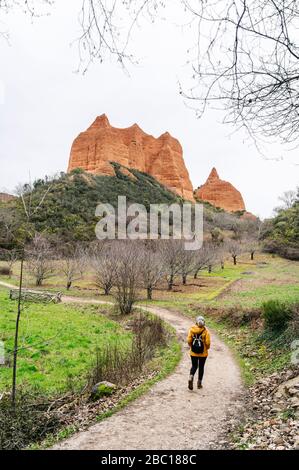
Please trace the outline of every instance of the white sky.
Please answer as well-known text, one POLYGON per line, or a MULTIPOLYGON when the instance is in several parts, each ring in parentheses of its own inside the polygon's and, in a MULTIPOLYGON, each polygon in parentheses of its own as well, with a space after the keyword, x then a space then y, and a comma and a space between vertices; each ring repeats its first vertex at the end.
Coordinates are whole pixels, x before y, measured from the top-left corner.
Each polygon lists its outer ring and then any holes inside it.
POLYGON ((278 205, 278 198, 284 191, 295 188, 298 184, 298 150, 289 152, 278 146, 272 147, 270 157, 280 155, 284 157, 282 161, 264 160, 249 142, 244 142, 244 136, 240 133, 230 135, 231 129, 221 123, 221 114, 213 110, 201 120, 197 120, 193 111, 187 108, 178 92, 177 81, 187 79, 187 70, 185 64, 187 43, 179 28, 162 22, 155 25, 146 25, 135 36, 136 49, 141 59, 140 66, 130 68, 130 77, 112 63, 91 65, 87 74, 83 76, 74 72, 78 64, 78 53, 76 44, 70 45, 80 32, 77 17, 80 0, 65 1, 60 0, 59 4, 51 9, 51 15, 34 20, 33 24, 26 15, 15 13, 2 17, 1 30, 7 27, 10 33, 10 45, 0 38, 0 190, 13 191, 18 182, 27 182, 30 174, 32 179, 66 170, 72 142, 78 133, 86 129, 97 116, 106 113, 114 127, 127 127, 137 122, 145 132, 158 136, 167 130, 182 143, 184 157, 194 188, 204 183, 212 167, 216 167, 221 178, 231 182, 241 191, 248 210, 262 217, 270 216, 274 207, 278 205))

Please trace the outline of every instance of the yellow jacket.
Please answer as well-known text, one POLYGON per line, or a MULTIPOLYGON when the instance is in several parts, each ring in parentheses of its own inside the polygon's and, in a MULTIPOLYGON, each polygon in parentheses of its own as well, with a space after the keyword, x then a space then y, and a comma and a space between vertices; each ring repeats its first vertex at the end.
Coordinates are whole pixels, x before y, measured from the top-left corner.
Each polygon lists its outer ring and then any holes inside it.
POLYGON ((204 327, 200 327, 197 325, 195 325, 190 328, 187 339, 188 344, 190 347, 190 354, 191 356, 200 357, 207 357, 208 355, 208 351, 210 347, 211 342, 210 339, 210 334, 208 330, 204 327), (199 354, 192 352, 191 347, 193 339, 193 336, 198 334, 202 334, 202 338, 204 345, 204 352, 199 354))

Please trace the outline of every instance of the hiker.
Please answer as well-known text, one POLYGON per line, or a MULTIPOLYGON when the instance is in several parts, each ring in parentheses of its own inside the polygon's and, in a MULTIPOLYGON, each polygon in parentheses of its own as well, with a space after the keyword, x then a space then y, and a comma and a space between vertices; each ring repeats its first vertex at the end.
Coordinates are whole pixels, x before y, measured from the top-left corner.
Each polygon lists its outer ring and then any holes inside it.
POLYGON ((190 375, 188 383, 188 388, 193 391, 193 381, 198 368, 198 377, 197 388, 200 389, 202 388, 202 382, 204 371, 205 363, 208 355, 208 351, 210 347, 210 335, 209 331, 205 328, 205 318, 199 315, 196 319, 196 324, 190 328, 187 339, 188 344, 190 347, 190 353, 192 365, 190 372, 190 375))

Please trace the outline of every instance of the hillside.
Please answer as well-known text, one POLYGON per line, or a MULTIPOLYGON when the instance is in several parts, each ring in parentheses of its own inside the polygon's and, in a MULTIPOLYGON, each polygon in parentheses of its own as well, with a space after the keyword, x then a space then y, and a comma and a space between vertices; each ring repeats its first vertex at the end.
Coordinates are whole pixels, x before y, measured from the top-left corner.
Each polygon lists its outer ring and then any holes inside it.
MULTIPOLYGON (((34 231, 42 232, 48 235, 56 235, 66 241, 78 240, 85 241, 93 240, 95 236, 94 229, 98 220, 95 216, 96 206, 100 203, 108 203, 116 207, 118 200, 118 196, 126 196, 128 203, 138 202, 148 208, 151 203, 163 203, 170 204, 183 201, 182 199, 167 189, 151 176, 133 169, 129 170, 117 164, 113 164, 116 176, 93 175, 77 169, 68 174, 61 173, 59 177, 40 179, 34 182, 32 192, 28 191, 27 196, 28 202, 31 193, 33 213, 45 193, 47 194, 41 209, 35 212, 32 218, 32 225, 34 225, 34 231)), ((12 233, 17 240, 21 233, 21 225, 25 221, 23 208, 21 200, 18 199, 2 206, 0 216, 0 244, 7 244, 12 233), (7 219, 11 226, 7 228, 7 219)))
MULTIPOLYGON (((183 203, 184 201, 181 197, 170 191, 152 176, 134 169, 130 169, 112 162, 115 176, 103 175, 95 175, 76 168, 69 174, 62 173, 57 177, 51 179, 47 177, 34 181, 32 189, 27 188, 25 192, 28 204, 31 197, 33 217, 31 219, 32 225, 31 232, 39 232, 51 237, 58 238, 66 242, 73 241, 82 241, 87 242, 95 239, 95 226, 99 219, 95 217, 96 206, 100 203, 107 203, 117 208, 118 196, 126 196, 128 203, 137 203, 142 204, 149 210, 150 204, 162 204, 183 203), (42 207, 36 211, 35 209, 46 194, 42 207)), ((198 201, 204 204, 204 230, 207 237, 211 236, 211 232, 216 228, 222 232, 224 237, 231 236, 242 231, 256 231, 258 220, 247 220, 243 218, 243 212, 233 214, 217 208, 204 201, 198 201)), ((17 242, 24 233, 22 226, 26 220, 21 199, 16 199, 0 206, 0 246, 9 248, 17 244, 17 242)))
POLYGON ((297 195, 295 200, 291 207, 285 208, 280 208, 277 210, 277 214, 274 218, 266 220, 262 226, 261 239, 263 240, 264 250, 271 253, 276 253, 286 258, 295 260, 299 260, 299 190, 297 190, 297 195))

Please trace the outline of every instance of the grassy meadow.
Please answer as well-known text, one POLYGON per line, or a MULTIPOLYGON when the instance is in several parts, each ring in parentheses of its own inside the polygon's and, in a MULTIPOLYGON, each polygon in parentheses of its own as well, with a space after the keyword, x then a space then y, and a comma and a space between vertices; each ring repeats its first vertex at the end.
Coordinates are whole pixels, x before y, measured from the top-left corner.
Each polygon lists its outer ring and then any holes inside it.
MULTIPOLYGON (((123 329, 119 323, 108 318, 109 307, 68 305, 62 304, 33 304, 26 304, 21 316, 20 327, 20 348, 18 362, 18 384, 30 388, 34 388, 48 394, 62 393, 69 389, 78 390, 83 386, 86 381, 87 373, 95 359, 95 352, 97 348, 113 347, 116 342, 125 350, 130 348, 132 339, 131 333, 123 329)), ((17 303, 8 299, 8 291, 0 288, 0 340, 5 342, 6 360, 11 364, 17 303)), ((12 369, 8 367, 0 367, 0 390, 8 388, 11 382, 12 369)))
MULTIPOLYGON (((163 306, 188 306, 196 302, 203 302, 213 305, 231 306, 239 304, 250 307, 258 306, 263 302, 275 298, 283 301, 292 302, 299 301, 299 262, 287 260, 275 255, 256 253, 254 261, 250 260, 249 254, 243 254, 238 259, 238 264, 234 266, 231 258, 227 258, 224 270, 216 265, 210 274, 205 269, 199 273, 198 280, 189 275, 186 287, 183 285, 180 277, 176 278, 173 290, 168 293, 166 283, 161 282, 154 291, 152 303, 163 306)), ((75 280, 72 287, 68 292, 65 286, 65 280, 59 272, 59 266, 57 263, 57 273, 44 281, 42 289, 59 292, 69 296, 95 298, 99 300, 109 301, 113 300, 111 296, 105 296, 101 290, 96 286, 94 274, 91 269, 87 269, 82 279, 75 280)), ((13 273, 11 277, 0 275, 0 281, 18 286, 19 264, 13 266, 13 273)), ((33 280, 25 270, 24 286, 30 288, 36 288, 33 280)), ((146 292, 141 290, 140 297, 140 303, 146 302, 146 292)), ((4 262, 0 262, 0 266, 4 266, 4 262)))
MULTIPOLYGON (((279 369, 290 361, 290 348, 288 342, 278 347, 261 339, 261 327, 253 328, 249 325, 232 325, 228 319, 219 318, 215 315, 210 316, 206 309, 223 311, 232 308, 236 310, 260 308, 264 301, 277 300, 291 304, 299 301, 299 262, 286 260, 278 256, 257 253, 254 260, 250 260, 249 254, 244 254, 238 258, 238 264, 234 266, 231 257, 226 260, 224 270, 217 266, 209 273, 205 270, 200 272, 197 280, 189 276, 185 287, 180 277, 176 277, 173 291, 169 292, 166 283, 162 282, 154 291, 152 301, 146 300, 146 292, 141 290, 138 304, 143 305, 155 305, 179 311, 192 318, 202 310, 207 317, 210 327, 214 328, 233 349, 239 359, 247 382, 252 382, 256 376, 279 369), (253 349, 257 354, 249 355, 253 349)), ((64 390, 68 383, 73 381, 78 388, 82 383, 82 376, 90 363, 95 348, 111 344, 116 340, 115 327, 125 345, 130 346, 130 335, 112 321, 101 315, 101 311, 107 311, 110 307, 58 305, 45 306, 31 305, 25 309, 21 327, 22 340, 27 348, 20 355, 20 367, 19 380, 47 390, 64 390), (36 349, 34 344, 49 340, 49 344, 36 349), (42 334, 39 326, 42 313, 42 334), (30 330, 30 339, 26 337, 30 330)), ((83 278, 74 282, 73 287, 67 292, 64 279, 59 273, 46 280, 42 288, 49 291, 59 291, 69 296, 91 298, 112 302, 112 296, 105 296, 96 285, 92 270, 85 273, 83 278)), ((8 349, 12 347, 12 334, 14 323, 15 304, 7 300, 7 293, 2 291, 0 295, 1 314, 0 321, 2 337, 7 340, 8 349)), ((0 276, 0 281, 11 283, 17 285, 19 266, 15 264, 12 277, 0 276)), ((10 378, 10 370, 1 369, 0 385, 8 385, 10 378)), ((25 287, 35 288, 33 281, 25 271, 25 287)))

